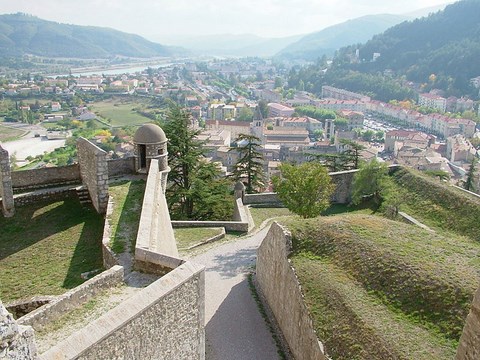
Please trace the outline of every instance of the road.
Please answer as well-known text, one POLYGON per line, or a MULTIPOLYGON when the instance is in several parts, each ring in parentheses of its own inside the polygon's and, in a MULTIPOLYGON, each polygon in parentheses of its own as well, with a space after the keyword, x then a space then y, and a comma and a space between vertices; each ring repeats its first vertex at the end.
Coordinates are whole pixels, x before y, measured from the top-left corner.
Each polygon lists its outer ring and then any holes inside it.
POLYGON ((1 143, 2 148, 8 151, 10 155, 15 155, 18 165, 22 165, 27 162, 24 161, 26 157, 31 156, 35 157, 35 156, 44 154, 46 152, 50 152, 65 145, 65 139, 57 140, 47 140, 46 136, 35 137, 34 134, 45 135, 46 133, 46 129, 37 125, 31 125, 19 123, 12 123, 9 127, 15 128, 21 130, 27 131, 27 134, 18 140, 1 143))
POLYGON ((267 326, 260 313, 257 305, 251 294, 247 278, 248 273, 252 270, 256 260, 256 250, 263 239, 269 228, 266 228, 256 234, 223 244, 191 259, 195 262, 206 266, 206 283, 205 287, 206 309, 206 360, 250 360, 255 359, 270 360, 279 359, 276 346, 267 326))

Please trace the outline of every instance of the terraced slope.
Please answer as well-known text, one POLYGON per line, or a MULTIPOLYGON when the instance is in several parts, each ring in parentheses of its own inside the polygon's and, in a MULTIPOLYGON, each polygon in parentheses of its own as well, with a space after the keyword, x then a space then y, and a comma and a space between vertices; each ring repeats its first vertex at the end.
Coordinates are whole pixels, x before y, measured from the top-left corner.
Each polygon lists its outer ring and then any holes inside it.
POLYGON ((480 243, 463 236, 448 234, 430 233, 413 226, 375 216, 361 215, 340 215, 299 222, 291 221, 286 225, 292 230, 294 249, 292 260, 305 293, 305 300, 313 316, 316 329, 330 356, 336 359, 383 359, 387 358, 410 359, 451 359, 454 354, 472 298, 480 280, 480 243))

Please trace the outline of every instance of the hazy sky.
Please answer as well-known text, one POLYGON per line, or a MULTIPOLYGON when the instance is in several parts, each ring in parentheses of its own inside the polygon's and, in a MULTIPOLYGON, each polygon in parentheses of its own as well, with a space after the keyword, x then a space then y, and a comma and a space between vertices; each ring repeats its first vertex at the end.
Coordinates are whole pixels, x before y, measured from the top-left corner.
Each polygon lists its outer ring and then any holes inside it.
POLYGON ((423 8, 447 3, 450 0, 276 0, 0 0, 0 14, 22 12, 38 16, 43 19, 72 24, 103 26, 160 40, 162 35, 170 37, 174 35, 241 34, 250 33, 267 37, 278 37, 313 32, 343 21, 365 15, 382 13, 401 14, 407 13, 423 8))

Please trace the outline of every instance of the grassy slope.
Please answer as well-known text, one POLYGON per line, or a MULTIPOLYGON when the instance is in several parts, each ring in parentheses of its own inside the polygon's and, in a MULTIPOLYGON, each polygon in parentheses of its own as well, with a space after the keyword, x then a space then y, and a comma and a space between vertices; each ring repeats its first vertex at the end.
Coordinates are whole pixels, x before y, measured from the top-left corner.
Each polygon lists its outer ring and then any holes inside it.
POLYGON ((409 169, 401 169, 394 173, 393 178, 397 186, 397 191, 401 193, 402 202, 401 209, 419 220, 429 226, 441 230, 462 234, 480 242, 480 234, 478 220, 480 217, 480 199, 476 198, 435 179, 431 178, 409 169))
POLYGON ((24 132, 26 131, 19 130, 0 125, 0 142, 6 142, 16 140, 26 133, 24 132))
POLYGON ((68 199, 60 202, 34 204, 27 207, 17 207, 15 216, 7 219, 0 216, 0 298, 6 302, 21 298, 26 298, 36 295, 54 295, 59 294, 82 283, 81 273, 102 268, 101 240, 103 229, 103 219, 92 210, 83 208, 76 199, 68 199))
MULTIPOLYGON (((440 344, 449 341, 454 346, 459 337, 470 306, 471 299, 480 279, 478 274, 480 249, 480 245, 468 238, 456 235, 443 236, 439 234, 432 234, 412 226, 373 216, 355 214, 324 217, 306 221, 289 221, 289 226, 294 236, 295 264, 304 259, 319 258, 326 259, 346 273, 372 296, 394 310, 391 317, 400 312, 415 324, 422 324, 440 344)), ((354 334, 352 341, 330 344, 331 355, 353 352, 356 346, 363 343, 361 337, 354 334)), ((308 288, 314 282, 313 288, 317 288, 316 293, 322 293, 320 283, 308 276, 309 271, 303 272, 299 270, 300 279, 303 287, 308 288)), ((323 308, 322 301, 314 298, 306 301, 312 303, 320 302, 319 308, 323 308)), ((326 325, 314 314, 319 329, 326 325)), ((399 341, 388 337, 383 340, 393 345, 399 341)), ((319 260, 312 260, 313 264, 308 266, 323 266, 319 260)), ((335 318, 338 310, 331 306, 331 316, 335 318)), ((367 322, 364 326, 374 326, 367 322)), ((411 324, 406 323, 406 330, 411 324)), ((403 336, 409 336, 407 331, 403 336)))

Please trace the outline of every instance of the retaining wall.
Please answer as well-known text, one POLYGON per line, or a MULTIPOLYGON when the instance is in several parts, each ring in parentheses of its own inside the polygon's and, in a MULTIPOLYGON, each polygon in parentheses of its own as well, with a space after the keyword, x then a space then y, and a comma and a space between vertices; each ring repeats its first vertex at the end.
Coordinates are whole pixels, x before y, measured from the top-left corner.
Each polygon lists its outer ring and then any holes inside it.
POLYGON ((480 287, 474 297, 470 311, 467 317, 459 343, 455 360, 476 360, 480 359, 480 287))
POLYGON ((288 256, 291 251, 291 234, 275 222, 274 222, 262 243, 257 251, 256 276, 260 291, 267 303, 293 355, 296 360, 322 360, 326 358, 323 352, 323 345, 319 342, 303 297, 300 284, 293 269, 288 260, 288 256))
POLYGON ((79 138, 77 142, 78 160, 82 182, 88 189, 92 203, 98 213, 103 214, 106 212, 108 201, 108 165, 106 157, 106 152, 84 138, 79 138))
POLYGON ((135 157, 127 157, 118 159, 114 159, 108 160, 108 173, 109 177, 122 176, 126 174, 135 174, 135 157))
POLYGON ((43 201, 60 201, 66 198, 72 198, 77 196, 75 188, 69 187, 62 187, 58 188, 52 188, 14 195, 16 205, 26 206, 24 205, 32 204, 43 201))
POLYGON ((204 331, 205 315, 204 292, 204 268, 190 263, 185 263, 134 295, 109 312, 49 350, 40 356, 41 360, 72 359, 179 359, 205 360, 205 335, 204 331))
POLYGON ((124 269, 120 266, 115 266, 110 269, 105 271, 73 289, 60 296, 55 300, 39 308, 20 318, 17 322, 21 325, 30 325, 36 330, 40 329, 48 323, 53 321, 69 311, 85 303, 90 299, 102 291, 123 283, 124 269))
POLYGON ((69 184, 81 184, 80 168, 78 164, 73 164, 73 165, 58 167, 41 168, 32 170, 12 171, 12 183, 14 190, 37 189, 48 186, 59 186, 69 184))

